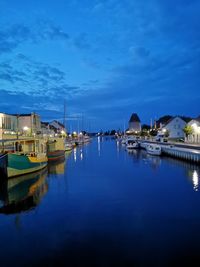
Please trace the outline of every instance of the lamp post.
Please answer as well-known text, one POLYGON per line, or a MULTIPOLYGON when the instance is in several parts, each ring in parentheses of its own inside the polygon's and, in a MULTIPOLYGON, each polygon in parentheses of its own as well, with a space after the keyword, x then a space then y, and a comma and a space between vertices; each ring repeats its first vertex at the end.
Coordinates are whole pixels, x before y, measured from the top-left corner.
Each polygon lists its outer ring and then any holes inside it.
POLYGON ((29 129, 29 127, 25 126, 24 125, 23 130, 25 134, 25 136, 26 136, 29 129))

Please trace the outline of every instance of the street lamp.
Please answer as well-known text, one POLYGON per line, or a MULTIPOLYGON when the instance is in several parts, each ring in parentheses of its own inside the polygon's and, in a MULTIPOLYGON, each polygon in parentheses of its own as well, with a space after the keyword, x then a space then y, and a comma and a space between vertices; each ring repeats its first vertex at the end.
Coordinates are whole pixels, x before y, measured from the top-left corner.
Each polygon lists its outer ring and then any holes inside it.
POLYGON ((23 130, 25 134, 26 135, 29 129, 29 127, 25 126, 24 125, 23 130))

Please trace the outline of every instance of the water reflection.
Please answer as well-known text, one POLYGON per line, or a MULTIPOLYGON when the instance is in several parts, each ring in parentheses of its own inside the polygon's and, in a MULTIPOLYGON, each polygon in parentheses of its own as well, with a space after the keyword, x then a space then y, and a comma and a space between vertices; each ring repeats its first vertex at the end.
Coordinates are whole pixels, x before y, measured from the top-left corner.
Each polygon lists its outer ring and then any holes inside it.
POLYGON ((74 159, 75 163, 77 159, 77 150, 78 149, 74 148, 74 154, 73 152, 74 159))
POLYGON ((134 161, 134 162, 138 162, 142 161, 151 166, 154 170, 158 168, 161 164, 162 158, 160 157, 147 154, 148 153, 144 150, 132 149, 127 149, 127 152, 129 156, 133 157, 134 161))
POLYGON ((82 162, 83 159, 83 151, 81 147, 80 152, 80 158, 82 162))
POLYGON ((48 166, 48 170, 49 174, 64 174, 65 170, 65 160, 59 160, 61 161, 51 162, 48 166))
POLYGON ((167 157, 163 157, 163 159, 167 162, 176 166, 177 167, 183 168, 183 169, 186 174, 186 176, 189 180, 191 184, 192 182, 193 188, 193 190, 197 192, 199 187, 200 168, 199 166, 193 163, 187 162, 188 161, 183 161, 178 159, 167 157))
POLYGON ((192 178, 193 184, 193 189, 196 191, 198 191, 199 179, 198 174, 196 170, 195 171, 194 169, 192 178))
POLYGON ((98 154, 100 157, 101 151, 101 137, 99 135, 97 140, 98 148, 98 154))
POLYGON ((5 180, 1 180, 0 189, 0 198, 1 202, 0 213, 10 214, 17 213, 29 210, 37 206, 40 202, 43 196, 47 193, 48 189, 48 185, 46 180, 47 174, 47 168, 39 172, 26 175, 11 179, 5 180))

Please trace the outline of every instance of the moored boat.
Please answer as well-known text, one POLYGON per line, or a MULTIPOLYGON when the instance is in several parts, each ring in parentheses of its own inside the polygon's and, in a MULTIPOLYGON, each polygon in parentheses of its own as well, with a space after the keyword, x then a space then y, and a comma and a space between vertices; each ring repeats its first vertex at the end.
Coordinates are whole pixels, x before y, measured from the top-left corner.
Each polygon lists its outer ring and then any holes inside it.
POLYGON ((71 142, 66 142, 65 145, 65 151, 67 152, 72 150, 74 146, 73 145, 71 142))
POLYGON ((47 155, 48 161, 56 161, 60 159, 65 157, 65 152, 64 139, 60 138, 56 138, 58 139, 54 139, 48 140, 47 145, 47 155))
POLYGON ((126 148, 129 149, 138 149, 139 147, 139 143, 137 141, 130 139, 126 142, 126 148))
POLYGON ((46 142, 42 139, 28 138, 24 139, 4 140, 4 151, 7 152, 8 161, 7 162, 7 178, 16 177, 14 176, 19 176, 30 173, 35 172, 42 169, 47 166, 46 146, 46 142))
POLYGON ((47 158, 45 153, 31 153, 28 155, 21 153, 16 153, 9 153, 8 156, 8 161, 7 174, 8 178, 9 178, 26 174, 40 170, 47 166, 47 158))
POLYGON ((146 149, 148 154, 160 156, 162 152, 161 146, 160 146, 156 144, 150 144, 146 146, 146 149))
POLYGON ((7 153, 0 153, 0 176, 7 177, 7 168, 8 160, 7 153))

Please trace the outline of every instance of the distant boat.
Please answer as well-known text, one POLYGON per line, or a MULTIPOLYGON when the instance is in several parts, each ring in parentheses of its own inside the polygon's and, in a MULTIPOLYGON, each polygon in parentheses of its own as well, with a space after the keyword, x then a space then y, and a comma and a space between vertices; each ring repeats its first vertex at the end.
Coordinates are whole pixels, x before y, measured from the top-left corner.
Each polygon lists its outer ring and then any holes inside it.
POLYGON ((160 156, 162 152, 161 146, 160 146, 156 144, 150 144, 146 146, 146 149, 148 154, 160 156))
POLYGON ((74 146, 71 142, 65 142, 65 151, 68 152, 72 150, 74 146))

